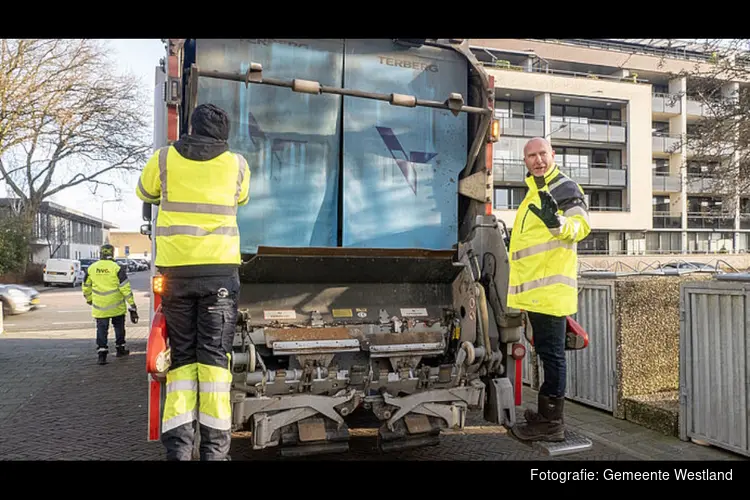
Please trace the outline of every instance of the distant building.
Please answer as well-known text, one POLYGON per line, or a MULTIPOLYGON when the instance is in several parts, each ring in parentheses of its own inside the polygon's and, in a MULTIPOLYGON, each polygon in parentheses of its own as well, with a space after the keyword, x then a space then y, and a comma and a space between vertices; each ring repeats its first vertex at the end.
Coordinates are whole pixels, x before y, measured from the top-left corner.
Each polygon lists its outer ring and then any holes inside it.
POLYGON ((143 235, 139 232, 134 232, 119 231, 110 233, 109 238, 110 243, 115 247, 115 258, 133 258, 151 260, 151 241, 148 236, 143 235))
MULTIPOLYGON (((69 258, 74 259, 97 258, 102 241, 108 241, 110 230, 118 228, 117 225, 52 202, 43 202, 34 224, 30 246, 31 262, 43 264, 49 258, 69 258)), ((0 198, 0 217, 5 216, 11 209, 16 200, 11 198, 0 198)))

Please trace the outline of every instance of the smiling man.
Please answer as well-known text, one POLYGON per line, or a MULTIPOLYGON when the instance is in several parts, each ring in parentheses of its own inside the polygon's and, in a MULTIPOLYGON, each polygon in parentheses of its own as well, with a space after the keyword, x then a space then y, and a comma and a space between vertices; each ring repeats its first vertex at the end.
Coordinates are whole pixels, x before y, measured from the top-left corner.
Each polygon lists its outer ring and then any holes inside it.
POLYGON ((525 411, 526 423, 515 426, 512 431, 517 438, 526 441, 564 441, 563 406, 566 388, 566 363, 565 352, 567 321, 566 317, 577 313, 577 244, 591 232, 588 211, 583 191, 579 185, 561 172, 555 162, 555 153, 545 138, 533 138, 524 147, 524 159, 528 172, 526 179, 528 191, 517 212, 510 241, 510 277, 507 306, 527 312, 533 333, 534 347, 542 362, 544 378, 538 397, 538 412, 525 411))

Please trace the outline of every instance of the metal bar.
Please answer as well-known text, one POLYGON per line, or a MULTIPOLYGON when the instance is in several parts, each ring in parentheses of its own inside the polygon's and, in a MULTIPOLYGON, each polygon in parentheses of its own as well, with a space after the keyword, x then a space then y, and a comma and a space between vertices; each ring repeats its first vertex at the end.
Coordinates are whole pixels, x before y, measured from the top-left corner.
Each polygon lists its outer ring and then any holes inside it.
MULTIPOLYGON (((198 73, 199 76, 224 80, 235 81, 248 84, 250 83, 263 84, 294 89, 294 80, 285 80, 264 77, 255 79, 249 79, 249 73, 234 73, 228 72, 200 70, 199 68, 198 73)), ((393 99, 393 94, 384 94, 320 85, 317 93, 324 94, 323 93, 379 100, 391 103, 393 99)), ((463 105, 459 108, 451 109, 447 103, 429 100, 414 98, 410 107, 419 106, 484 115, 491 115, 491 109, 463 105)))

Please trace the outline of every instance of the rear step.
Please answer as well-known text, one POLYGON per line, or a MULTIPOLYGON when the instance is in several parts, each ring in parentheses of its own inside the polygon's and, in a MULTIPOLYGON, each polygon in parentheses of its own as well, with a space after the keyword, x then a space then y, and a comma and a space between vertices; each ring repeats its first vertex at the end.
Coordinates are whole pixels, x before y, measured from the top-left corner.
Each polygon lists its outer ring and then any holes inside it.
POLYGON ((593 445, 592 441, 588 438, 574 431, 565 430, 565 440, 560 442, 554 442, 536 441, 531 443, 533 448, 539 452, 547 456, 558 456, 582 452, 591 449, 593 445))

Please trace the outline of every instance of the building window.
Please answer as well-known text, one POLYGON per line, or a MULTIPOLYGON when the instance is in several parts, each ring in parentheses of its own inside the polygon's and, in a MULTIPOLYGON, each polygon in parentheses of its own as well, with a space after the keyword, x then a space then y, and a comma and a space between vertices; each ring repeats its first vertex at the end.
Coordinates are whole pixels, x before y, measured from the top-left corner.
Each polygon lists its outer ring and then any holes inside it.
POLYGON ((493 205, 495 209, 504 210, 513 210, 519 207, 525 196, 527 188, 517 187, 496 187, 494 191, 494 201, 493 205))
POLYGON ((646 248, 649 253, 663 254, 666 253, 681 253, 681 232, 651 232, 646 234, 646 248))
POLYGON ((592 231, 585 239, 578 243, 578 250, 579 254, 607 254, 609 250, 609 236, 608 232, 602 232, 592 231))
POLYGON ((618 190, 591 190, 585 194, 586 200, 590 210, 595 211, 622 211, 623 206, 622 199, 622 191, 618 190))

